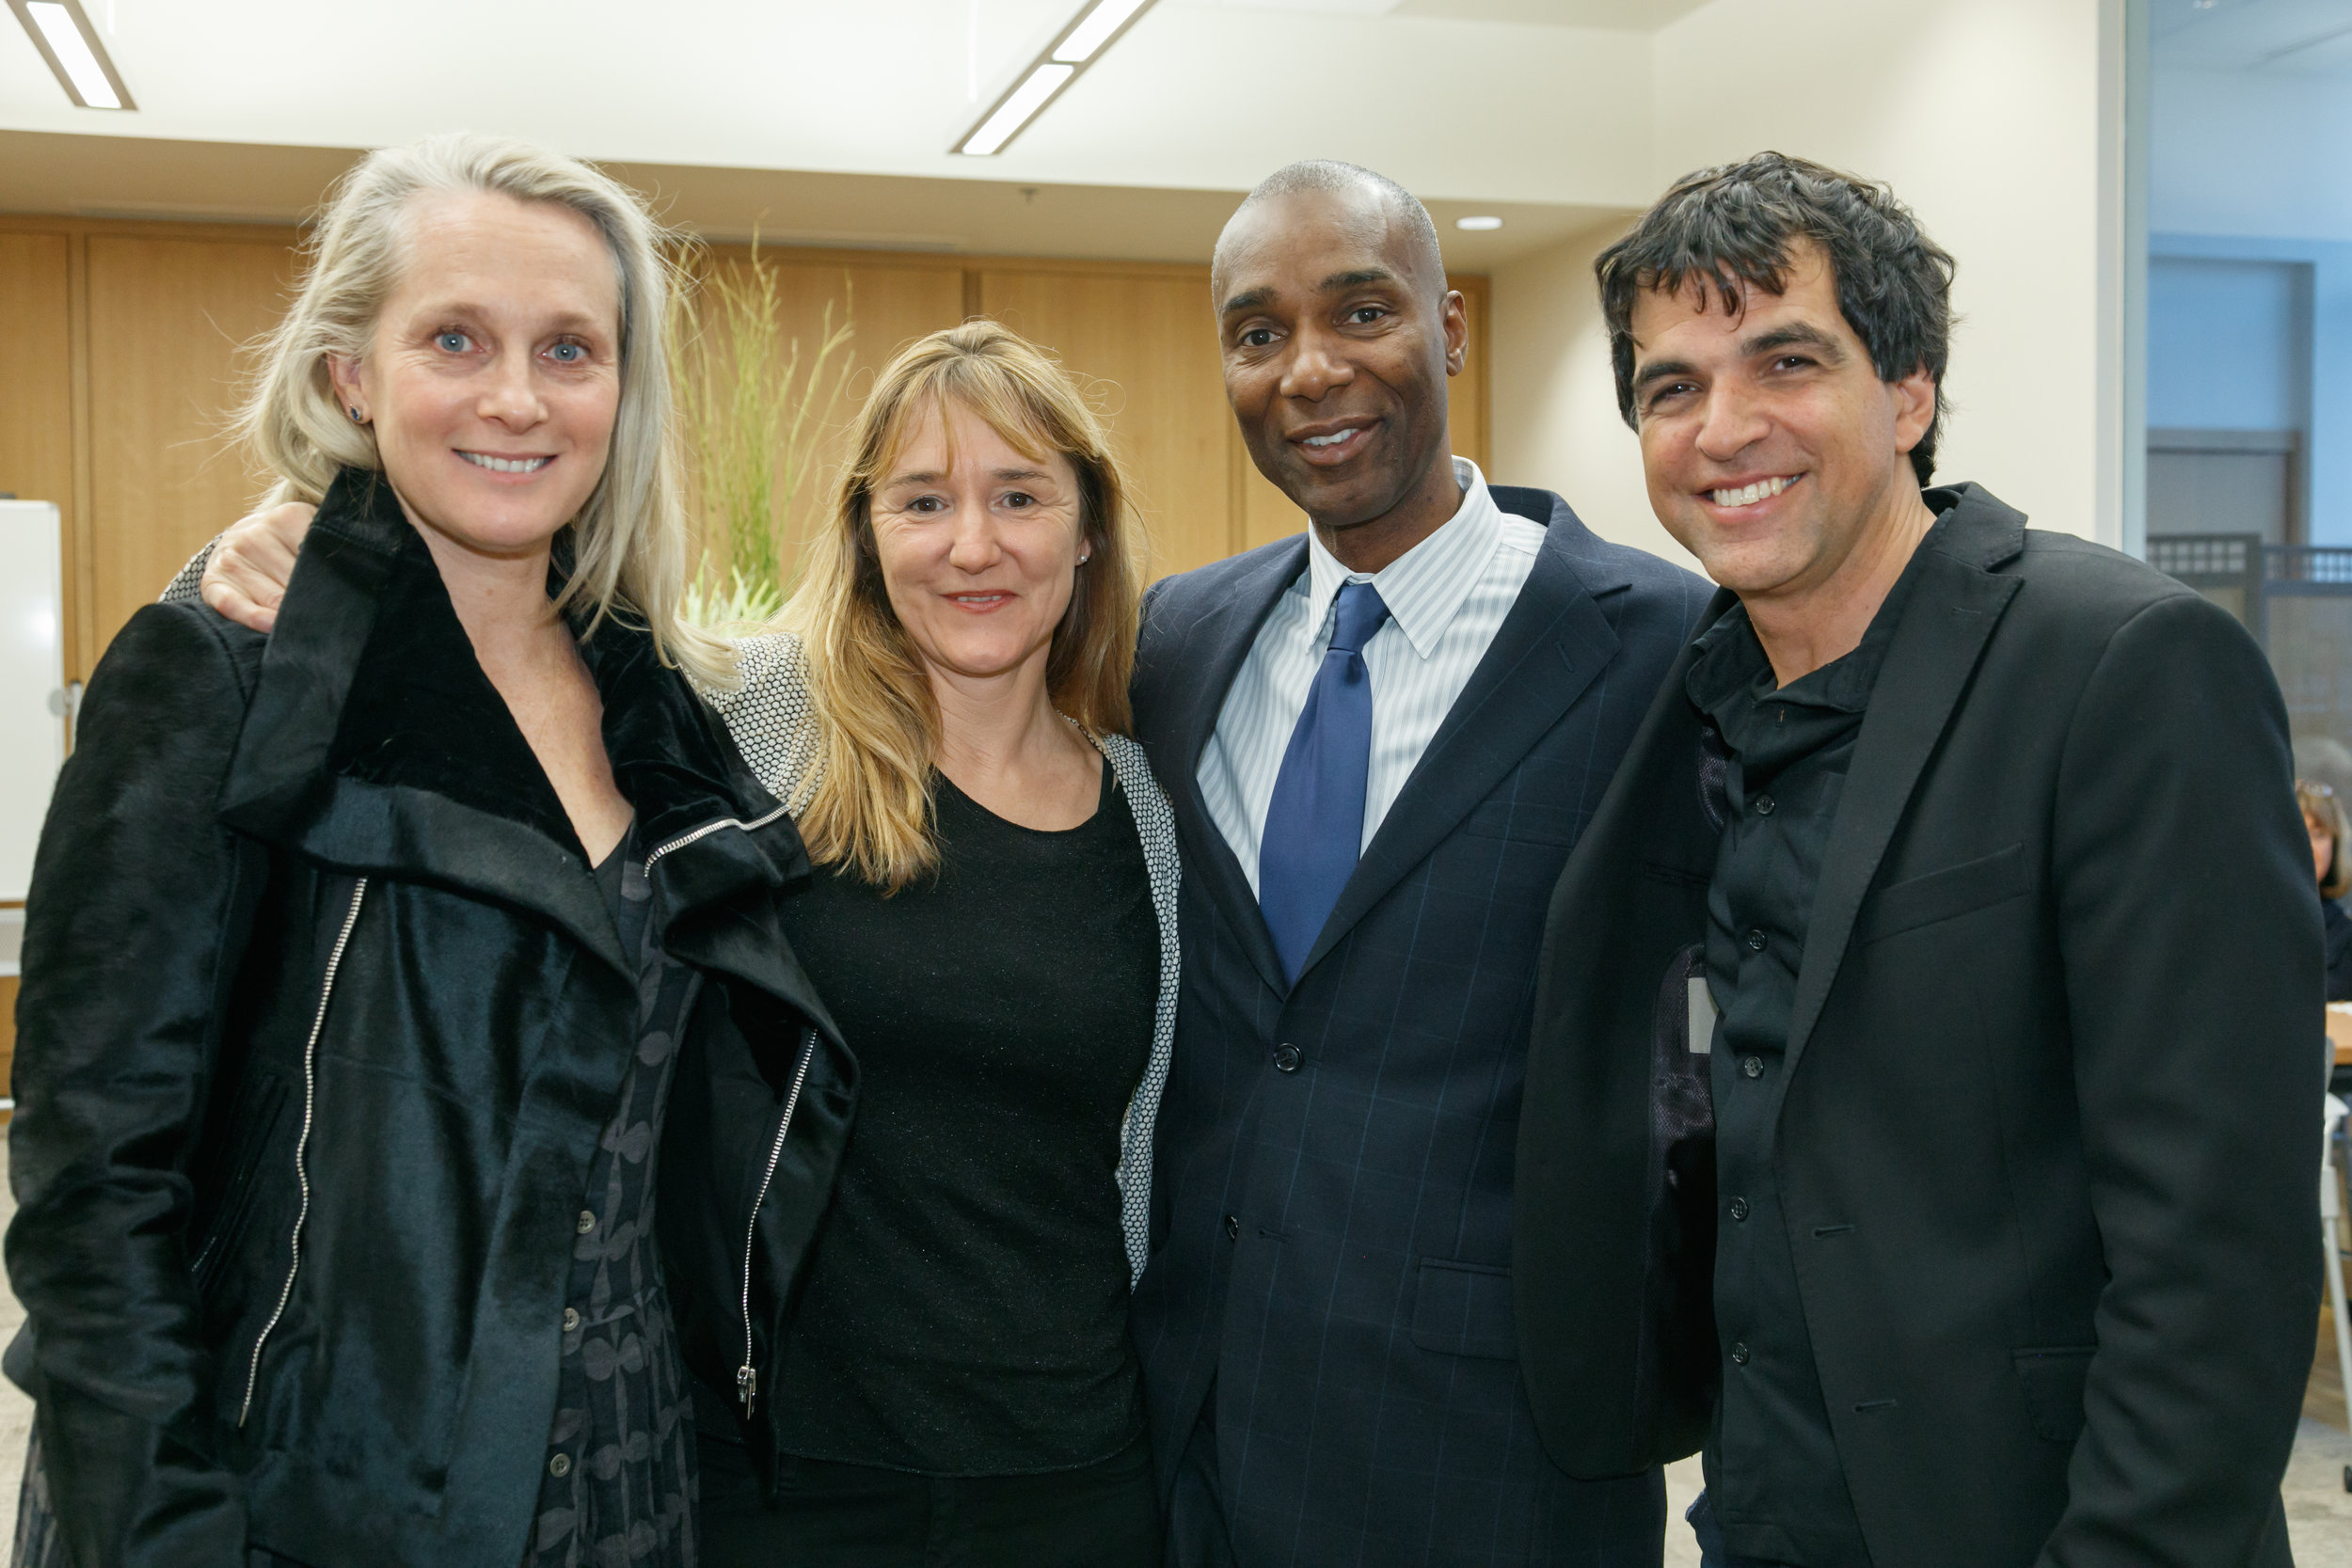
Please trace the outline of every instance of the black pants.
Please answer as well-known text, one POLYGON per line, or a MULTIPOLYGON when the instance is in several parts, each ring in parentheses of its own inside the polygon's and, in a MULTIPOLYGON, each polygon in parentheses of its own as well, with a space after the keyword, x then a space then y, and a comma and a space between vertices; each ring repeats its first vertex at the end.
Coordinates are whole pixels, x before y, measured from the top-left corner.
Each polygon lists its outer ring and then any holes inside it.
POLYGON ((785 1458, 775 1507, 766 1505, 745 1449, 712 1437, 706 1429, 700 1447, 702 1568, 1160 1568, 1163 1540, 1147 1439, 1140 1436, 1112 1458, 1075 1470, 1005 1477, 932 1477, 846 1464, 785 1458))

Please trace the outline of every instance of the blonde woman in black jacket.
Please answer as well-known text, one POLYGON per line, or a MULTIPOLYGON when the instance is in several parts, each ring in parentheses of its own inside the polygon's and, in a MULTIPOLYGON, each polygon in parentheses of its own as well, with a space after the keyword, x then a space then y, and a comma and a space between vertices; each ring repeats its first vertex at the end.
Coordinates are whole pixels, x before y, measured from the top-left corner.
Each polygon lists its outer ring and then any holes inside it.
POLYGON ((246 431, 287 498, 320 504, 269 641, 186 602, 142 610, 101 662, 43 837, 28 907, 11 1145, 10 1278, 29 1315, 8 1368, 38 1402, 18 1561, 152 1568, 230 1564, 695 1563, 692 1409, 654 1243, 652 1164, 674 1073, 752 1060, 796 1088, 740 1107, 795 1155, 750 1204, 777 1245, 805 1244, 847 1127, 853 1073, 788 953, 773 895, 806 864, 783 810, 755 784, 683 672, 723 687, 732 661, 677 621, 684 532, 664 455, 664 271, 637 198, 588 166, 514 142, 452 136, 370 155, 346 179, 323 222, 303 290, 271 342, 246 431))

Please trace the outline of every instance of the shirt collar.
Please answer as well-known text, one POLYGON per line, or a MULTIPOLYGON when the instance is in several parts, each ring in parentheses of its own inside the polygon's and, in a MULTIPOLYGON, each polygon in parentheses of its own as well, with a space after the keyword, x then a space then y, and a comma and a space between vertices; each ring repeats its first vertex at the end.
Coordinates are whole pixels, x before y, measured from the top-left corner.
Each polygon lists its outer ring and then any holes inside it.
POLYGON ((1459 456, 1451 459, 1463 499, 1454 515, 1377 574, 1353 573, 1343 565, 1310 527, 1308 587, 1311 625, 1324 627, 1341 586, 1351 581, 1371 581, 1418 657, 1432 658, 1447 627, 1484 574, 1502 538, 1502 515, 1476 465, 1459 456))
POLYGON ((1779 686, 1743 605, 1736 605, 1692 641, 1697 656, 1686 677, 1685 692, 1700 709, 1715 715, 1741 690, 1752 687, 1756 700, 1791 702, 1857 713, 1867 708, 1881 667, 1915 587, 1920 562, 1947 537, 1947 503, 1918 545, 1853 650, 1784 687, 1779 686))

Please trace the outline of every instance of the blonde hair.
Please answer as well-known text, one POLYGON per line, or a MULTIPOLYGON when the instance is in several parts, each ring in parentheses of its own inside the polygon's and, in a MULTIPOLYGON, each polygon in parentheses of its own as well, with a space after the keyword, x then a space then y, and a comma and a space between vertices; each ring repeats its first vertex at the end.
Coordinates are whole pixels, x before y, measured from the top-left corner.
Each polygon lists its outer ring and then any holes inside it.
POLYGON ((847 864, 871 884, 895 891, 938 864, 932 813, 932 776, 940 745, 940 715, 920 658, 889 604, 875 546, 871 500, 919 420, 964 408, 1032 461, 1057 452, 1071 464, 1079 483, 1081 532, 1089 553, 1047 654, 1047 689, 1057 709, 1092 734, 1126 733, 1131 721, 1128 697, 1146 563, 1141 534, 1130 514, 1127 481, 1104 428, 1070 375, 1041 349, 996 323, 981 320, 932 333, 905 349, 881 375, 851 427, 850 458, 839 482, 832 528, 813 540, 804 578, 781 617, 805 641, 818 735, 813 782, 793 803, 806 847, 818 863, 847 864))
POLYGON ((566 209, 593 224, 612 257, 620 295, 619 396, 608 459, 596 489, 570 524, 572 568, 556 604, 559 611, 584 607, 591 635, 608 613, 643 622, 665 662, 681 665, 699 682, 723 689, 735 680, 728 646, 684 622, 678 613, 688 573, 688 532, 678 483, 665 340, 676 280, 660 246, 665 236, 636 194, 589 165, 518 140, 455 133, 371 152, 338 182, 306 246, 307 265, 297 295, 281 321, 256 344, 254 387, 236 421, 237 432, 275 482, 267 501, 319 502, 342 468, 382 469, 373 432, 346 418, 330 378, 329 356, 358 359, 369 352, 381 309, 400 280, 413 205, 428 194, 485 193, 566 209))
POLYGON ((2328 832, 2333 847, 2328 874, 2320 884, 2320 892, 2328 898, 2342 898, 2352 890, 2352 863, 2347 863, 2347 825, 2344 812, 2330 785, 2297 780, 2296 800, 2307 824, 2328 832))

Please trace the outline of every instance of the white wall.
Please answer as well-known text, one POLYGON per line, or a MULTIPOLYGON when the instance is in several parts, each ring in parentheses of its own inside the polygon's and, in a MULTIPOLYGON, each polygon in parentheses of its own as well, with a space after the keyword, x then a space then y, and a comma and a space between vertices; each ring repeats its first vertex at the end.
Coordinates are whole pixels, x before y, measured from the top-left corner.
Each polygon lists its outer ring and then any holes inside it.
MULTIPOLYGON (((1947 388, 1952 403, 1938 478, 1978 480, 2046 528, 2120 540, 2121 361, 2120 4, 2100 0, 1715 0, 1655 35, 1652 69, 1652 189, 1692 169, 1771 148, 1887 181, 1959 262, 1954 302, 1961 316, 1947 388)), ((1588 236, 1497 270, 1494 280, 1495 467, 1501 481, 1560 488, 1608 536, 1655 549, 1663 533, 1649 515, 1628 516, 1642 493, 1636 448, 1617 420, 1589 267, 1597 245, 1588 236)))
POLYGON ((2284 237, 2340 242, 2352 241, 2352 87, 2341 77, 2174 70, 2153 76, 2153 149, 2151 164, 2150 227, 2166 233, 2284 237))
POLYGON ((1491 277, 1493 320, 1490 327, 1493 480, 1562 491, 1584 523, 1608 539, 1637 546, 1697 571, 1699 565, 1660 525, 1647 499, 1637 439, 1619 415, 1592 268, 1597 254, 1624 230, 1614 224, 1494 270, 1491 277))

